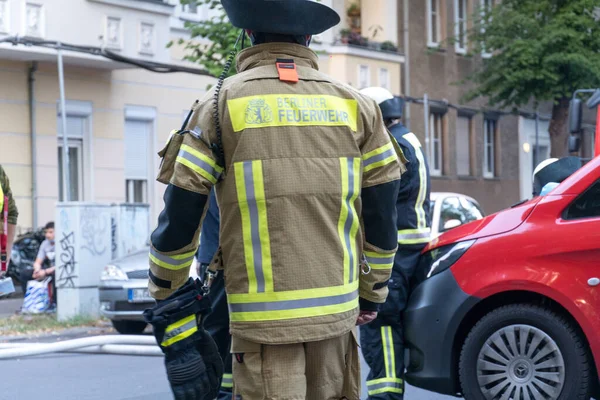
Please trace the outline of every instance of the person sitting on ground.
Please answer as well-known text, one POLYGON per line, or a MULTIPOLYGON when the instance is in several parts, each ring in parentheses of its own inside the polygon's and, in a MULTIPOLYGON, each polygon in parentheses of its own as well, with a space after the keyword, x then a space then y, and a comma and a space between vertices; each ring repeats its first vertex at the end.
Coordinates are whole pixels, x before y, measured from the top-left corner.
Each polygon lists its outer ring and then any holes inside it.
POLYGON ((21 276, 21 280, 24 289, 23 292, 26 293, 27 282, 33 279, 42 280, 49 276, 54 276, 55 270, 54 262, 55 254, 55 241, 54 222, 48 222, 45 227, 45 239, 41 244, 35 261, 33 265, 33 270, 23 269, 21 276))

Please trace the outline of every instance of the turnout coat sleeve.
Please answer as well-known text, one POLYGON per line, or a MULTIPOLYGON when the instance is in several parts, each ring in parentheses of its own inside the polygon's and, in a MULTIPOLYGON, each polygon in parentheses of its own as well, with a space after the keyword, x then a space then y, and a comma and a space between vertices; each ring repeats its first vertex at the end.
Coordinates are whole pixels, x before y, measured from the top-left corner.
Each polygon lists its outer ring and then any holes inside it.
POLYGON ((361 310, 377 310, 380 304, 385 302, 388 292, 388 282, 390 278, 397 245, 396 219, 397 213, 395 205, 399 189, 401 173, 405 171, 403 154, 396 142, 386 129, 379 107, 373 101, 369 101, 363 119, 365 136, 361 148, 363 167, 362 200, 362 214, 364 229, 363 272, 360 276, 359 294, 361 310))
POLYGON ((211 113, 213 92, 209 91, 205 97, 194 106, 191 117, 183 131, 173 131, 165 148, 159 153, 163 158, 158 180, 168 185, 164 195, 164 208, 158 217, 158 225, 151 235, 149 289, 151 296, 158 300, 165 299, 185 283, 189 276, 189 270, 198 248, 200 229, 206 210, 211 189, 218 181, 223 168, 218 162, 210 146, 214 137, 214 130, 211 113))

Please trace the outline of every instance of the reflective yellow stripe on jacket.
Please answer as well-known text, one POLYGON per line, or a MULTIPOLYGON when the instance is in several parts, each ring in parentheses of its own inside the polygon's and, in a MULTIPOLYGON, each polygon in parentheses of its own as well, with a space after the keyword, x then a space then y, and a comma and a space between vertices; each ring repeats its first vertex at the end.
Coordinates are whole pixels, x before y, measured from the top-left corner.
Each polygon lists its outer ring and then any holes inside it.
POLYGON ((262 161, 255 160, 235 163, 234 166, 236 186, 238 201, 242 218, 242 224, 244 252, 249 282, 249 293, 273 292, 273 281, 270 243, 262 165, 262 161))
POLYGON ((227 374, 226 372, 223 376, 221 386, 223 388, 233 388, 233 378, 232 374, 227 374))
POLYGON ((416 244, 425 243, 429 242, 431 234, 431 228, 422 228, 420 229, 407 229, 398 231, 398 240, 399 244, 416 244))
POLYGON ((249 285, 249 293, 228 293, 228 303, 231 322, 246 322, 269 321, 320 316, 341 313, 353 310, 358 306, 358 262, 356 238, 360 223, 354 203, 360 193, 361 181, 360 169, 361 165, 361 158, 340 158, 341 188, 342 197, 338 231, 344 254, 344 284, 339 286, 276 292, 273 287, 273 277, 266 201, 264 187, 262 161, 258 160, 234 163, 234 170, 237 196, 241 214, 245 261, 249 285))
POLYGON ((398 244, 419 244, 430 242, 431 228, 427 227, 426 216, 424 205, 425 201, 430 201, 426 198, 427 190, 427 174, 425 160, 423 156, 421 144, 416 136, 411 131, 403 136, 413 147, 417 158, 419 162, 419 190, 415 204, 415 209, 417 220, 417 229, 400 230, 398 233, 398 244))
POLYGON ((212 160, 208 157, 200 152, 185 144, 180 146, 180 151, 176 159, 177 162, 189 168, 208 180, 215 185, 219 179, 222 172, 223 172, 223 168, 219 166, 212 160))
POLYGON ((4 216, 4 193, 1 183, 0 185, 0 220, 3 220, 4 216))
POLYGON ((358 306, 358 279, 353 282, 342 286, 299 290, 264 293, 228 294, 228 299, 230 315, 230 320, 236 322, 243 322, 269 321, 320 316, 340 313, 353 310, 358 306))
POLYGON ((394 261, 394 254, 386 254, 368 251, 365 251, 364 254, 367 262, 372 269, 392 269, 394 261))
POLYGON ((392 142, 390 141, 389 143, 383 146, 363 155, 364 172, 367 172, 373 169, 384 166, 393 162, 398 158, 397 154, 395 150, 392 142))
POLYGON ((356 244, 356 236, 359 226, 359 218, 354 205, 359 194, 361 185, 360 178, 360 158, 340 158, 341 177, 342 187, 342 203, 340 215, 338 223, 338 232, 344 252, 344 282, 352 283, 358 276, 358 272, 356 267, 358 263, 356 244))
POLYGON ((191 315, 170 325, 166 328, 162 343, 160 344, 164 347, 167 347, 188 337, 197 332, 197 323, 195 315, 191 315))
POLYGON ((196 252, 194 251, 182 254, 170 256, 164 255, 155 250, 154 247, 151 247, 150 252, 150 258, 152 262, 161 267, 171 270, 179 270, 187 268, 189 269, 193 261, 196 252))

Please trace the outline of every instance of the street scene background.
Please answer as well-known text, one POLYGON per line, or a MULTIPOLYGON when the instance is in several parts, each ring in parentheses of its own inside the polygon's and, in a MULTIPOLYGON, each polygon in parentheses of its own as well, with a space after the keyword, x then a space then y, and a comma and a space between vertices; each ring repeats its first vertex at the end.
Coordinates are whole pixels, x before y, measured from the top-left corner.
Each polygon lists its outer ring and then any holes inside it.
MULTIPOLYGON (((192 105, 214 86, 231 53, 239 31, 230 25, 217 0, 0 0, 0 164, 9 178, 18 214, 15 242, 8 272, 17 292, 0 298, 0 344, 52 342, 99 335, 151 335, 140 314, 153 304, 147 289, 149 238, 164 204, 165 186, 156 180, 161 162, 159 155, 173 130, 180 128, 192 105), (53 248, 43 265, 54 270, 50 286, 32 275, 39 250, 48 233, 51 222, 53 248), (39 310, 25 302, 25 291, 50 293, 39 310), (58 304, 49 304, 53 292, 58 304)), ((375 86, 384 88, 403 101, 402 122, 420 141, 431 172, 431 240, 452 236, 452 229, 478 225, 483 218, 490 231, 472 231, 480 238, 517 229, 534 206, 508 214, 496 214, 524 204, 534 197, 534 169, 547 159, 572 156, 588 164, 600 151, 597 115, 600 98, 600 3, 596 0, 504 0, 320 0, 340 13, 341 24, 312 38, 311 48, 318 54, 319 70, 358 90, 375 86), (575 103, 580 111, 575 129, 569 121, 575 103)), ((171 399, 162 357, 61 353, 0 361, 0 399, 171 399)), ((579 188, 575 195, 592 198, 577 204, 573 225, 557 223, 538 230, 535 237, 567 225, 574 227, 563 237, 578 241, 568 246, 554 243, 560 254, 538 254, 518 269, 536 283, 551 285, 567 276, 563 288, 574 291, 573 302, 590 320, 591 337, 599 337, 595 288, 600 280, 596 261, 600 255, 597 243, 600 187, 592 172, 585 176, 591 188, 579 188), (574 265, 567 274, 539 268, 533 262, 553 256, 568 263, 549 263, 553 267, 574 265), (595 216, 588 224, 580 218, 595 216)), ((451 398, 407 385, 406 399, 446 400, 451 398)), ((495 263, 523 250, 525 239, 510 241, 512 247, 497 252, 495 263)), ((519 293, 516 302, 546 306, 557 302, 519 293)), ((363 398, 367 398, 365 382, 368 368, 362 359, 363 398)), ((496 276, 510 276, 504 268, 496 276)))

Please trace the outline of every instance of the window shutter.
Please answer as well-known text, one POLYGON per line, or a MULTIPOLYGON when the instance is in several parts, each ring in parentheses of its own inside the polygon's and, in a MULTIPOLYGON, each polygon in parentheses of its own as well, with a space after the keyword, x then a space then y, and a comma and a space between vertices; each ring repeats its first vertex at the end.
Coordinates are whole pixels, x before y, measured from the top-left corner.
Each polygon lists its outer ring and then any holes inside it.
POLYGON ((148 122, 136 120, 126 120, 125 125, 125 175, 126 179, 138 179, 147 180, 149 175, 148 167, 149 161, 149 145, 150 127, 148 122))

